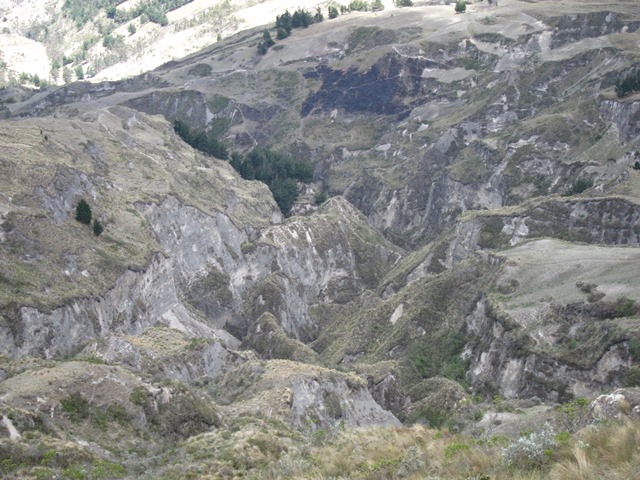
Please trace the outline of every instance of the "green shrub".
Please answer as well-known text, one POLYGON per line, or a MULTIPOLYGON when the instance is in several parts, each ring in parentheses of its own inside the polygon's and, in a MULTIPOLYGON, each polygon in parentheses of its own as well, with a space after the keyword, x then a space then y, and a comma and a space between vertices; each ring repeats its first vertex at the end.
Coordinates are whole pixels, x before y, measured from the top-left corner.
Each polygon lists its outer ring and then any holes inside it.
POLYGON ((316 205, 320 205, 326 201, 327 199, 327 195, 323 192, 319 192, 315 194, 314 201, 316 205))
POLYGON ((594 181, 590 178, 580 178, 573 183, 568 189, 565 194, 567 196, 574 195, 582 193, 594 185, 594 181))
POLYGON ((91 209, 88 203, 82 198, 78 203, 76 207, 76 214, 75 219, 80 222, 88 225, 91 223, 92 215, 91 209))
POLYGON ((467 362, 460 357, 465 345, 464 335, 459 332, 450 332, 444 337, 435 335, 421 337, 421 339, 413 345, 410 353, 410 357, 416 369, 424 379, 439 375, 464 385, 466 384, 466 376, 467 362))
POLYGON ((149 392, 145 388, 141 387, 136 387, 131 393, 129 399, 133 404, 140 406, 145 406, 149 398, 149 392))
POLYGON ((557 444, 555 432, 549 424, 546 424, 541 431, 520 438, 506 447, 502 449, 503 460, 508 466, 526 469, 535 468, 540 466, 552 455, 557 444))
POLYGON ((99 236, 104 231, 104 227, 102 223, 99 220, 95 219, 93 223, 93 232, 95 236, 99 236))
POLYGON ((455 6, 454 8, 456 13, 462 13, 466 12, 466 8, 467 4, 466 0, 456 0, 455 6))
POLYGON ((80 392, 75 392, 65 399, 61 399, 60 402, 62 409, 69 414, 70 421, 76 422, 89 417, 91 410, 90 405, 80 392))
POLYGON ((185 123, 175 119, 174 124, 174 130, 183 140, 194 148, 202 152, 220 159, 226 160, 228 157, 228 152, 225 146, 218 138, 218 133, 214 131, 204 132, 206 131, 196 131, 192 129, 185 123))
POLYGON ((559 406, 556 413, 556 423, 565 431, 574 432, 585 426, 589 423, 590 417, 589 401, 584 398, 577 398, 559 406))
POLYGON ((640 70, 629 74, 622 79, 617 82, 615 86, 615 90, 618 97, 621 98, 627 95, 640 90, 640 70))
POLYGON ((634 387, 640 387, 640 366, 631 366, 627 371, 624 376, 623 382, 624 386, 629 388, 634 387))

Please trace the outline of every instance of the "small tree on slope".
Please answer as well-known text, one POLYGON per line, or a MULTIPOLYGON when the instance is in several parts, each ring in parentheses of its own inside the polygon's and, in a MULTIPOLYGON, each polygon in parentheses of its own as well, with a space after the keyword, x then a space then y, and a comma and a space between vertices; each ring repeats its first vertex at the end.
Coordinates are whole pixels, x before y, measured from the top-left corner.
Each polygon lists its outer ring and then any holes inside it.
POLYGON ((76 210, 76 220, 80 222, 88 225, 91 223, 92 215, 91 209, 88 203, 82 198, 78 203, 76 210))

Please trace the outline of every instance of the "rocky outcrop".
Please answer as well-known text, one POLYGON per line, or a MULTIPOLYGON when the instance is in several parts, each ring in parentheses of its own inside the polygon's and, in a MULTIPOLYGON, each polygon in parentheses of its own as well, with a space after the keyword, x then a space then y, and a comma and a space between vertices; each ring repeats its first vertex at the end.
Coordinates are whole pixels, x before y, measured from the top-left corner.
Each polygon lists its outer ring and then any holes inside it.
POLYGON ((341 424, 348 427, 379 425, 399 426, 400 422, 389 412, 382 409, 374 400, 365 385, 350 382, 346 379, 338 377, 329 382, 313 378, 301 378, 292 381, 290 389, 291 395, 291 412, 293 425, 298 428, 314 430, 321 429, 331 429, 341 424))
POLYGON ((80 352, 80 358, 98 358, 109 364, 121 365, 149 378, 164 378, 186 384, 207 383, 217 378, 225 371, 234 365, 243 361, 242 357, 230 350, 219 341, 205 339, 201 337, 193 338, 177 330, 164 327, 155 326, 138 335, 112 334, 101 340, 92 342, 80 352))
POLYGON ((620 141, 625 142, 629 142, 640 136, 640 101, 625 102, 612 100, 603 100, 600 105, 600 111, 602 116, 608 121, 616 125, 620 141))
POLYGON ((177 119, 196 129, 203 129, 208 126, 214 115, 209 108, 204 94, 193 90, 182 90, 177 92, 165 91, 159 91, 128 100, 125 105, 136 110, 155 115, 163 115, 167 120, 171 122, 177 119))
POLYGON ((303 343, 288 336, 273 315, 269 313, 263 313, 254 323, 250 328, 241 346, 243 348, 250 348, 257 352, 262 358, 271 359, 289 359, 297 362, 315 364, 319 363, 320 359, 317 353, 303 343))
POLYGON ((75 300, 68 305, 45 312, 32 307, 22 307, 14 311, 10 325, 0 325, 2 352, 12 357, 43 355, 48 358, 71 352, 92 339, 104 336, 110 332, 139 333, 158 322, 193 336, 221 339, 232 348, 238 346, 249 325, 265 312, 274 312, 287 334, 297 338, 312 338, 317 327, 307 312, 316 303, 346 302, 368 288, 374 288, 382 276, 401 257, 401 253, 372 232, 354 208, 341 199, 329 202, 317 216, 266 229, 259 238, 251 228, 241 229, 227 215, 220 213, 210 215, 168 196, 161 204, 138 204, 138 208, 148 221, 166 254, 156 254, 146 271, 127 271, 106 294, 92 298, 75 300), (200 312, 194 313, 184 305, 185 300, 200 312))
POLYGON ((248 413, 260 412, 279 418, 300 431, 310 433, 320 429, 333 430, 340 426, 401 425, 396 417, 376 403, 370 393, 364 380, 356 375, 320 367, 283 360, 270 360, 259 364, 252 362, 247 363, 238 368, 229 369, 223 377, 219 379, 217 387, 220 391, 235 392, 233 399, 233 414, 238 415, 248 413))
POLYGON ((533 342, 526 333, 513 325, 505 315, 497 315, 485 298, 479 300, 474 311, 466 319, 468 335, 476 339, 469 343, 469 348, 464 354, 471 362, 469 370, 469 383, 474 390, 485 392, 498 392, 507 398, 539 397, 553 402, 569 400, 574 396, 580 397, 591 396, 609 385, 621 385, 624 374, 630 365, 630 361, 627 342, 620 342, 606 349, 601 357, 588 368, 579 368, 557 359, 543 350, 532 348, 533 342))
POLYGON ((139 333, 159 322, 193 336, 221 339, 233 347, 238 345, 238 341, 225 331, 206 324, 201 319, 196 317, 183 305, 174 279, 171 261, 158 253, 144 272, 130 271, 124 274, 108 292, 98 297, 72 300, 69 304, 48 312, 25 306, 18 308, 11 313, 10 324, 0 326, 0 346, 3 354, 13 358, 31 355, 49 358, 69 354, 91 340, 113 332, 128 333, 139 333))
POLYGON ((611 393, 598 396, 590 405, 590 413, 595 420, 615 420, 623 418, 626 416, 640 418, 640 388, 621 388, 615 390, 611 393))
POLYGON ((618 32, 635 32, 640 26, 640 22, 626 20, 623 15, 613 11, 604 11, 585 14, 566 15, 560 18, 556 24, 553 33, 551 44, 551 48, 558 48, 565 44, 575 42, 587 38, 597 37, 607 35, 618 32))

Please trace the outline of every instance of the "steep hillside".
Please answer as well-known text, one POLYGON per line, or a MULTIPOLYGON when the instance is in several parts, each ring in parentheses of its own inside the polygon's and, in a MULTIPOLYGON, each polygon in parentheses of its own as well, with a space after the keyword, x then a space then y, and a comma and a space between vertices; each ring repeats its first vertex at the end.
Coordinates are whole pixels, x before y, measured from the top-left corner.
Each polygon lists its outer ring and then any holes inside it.
POLYGON ((505 1, 469 3, 465 14, 455 14, 452 5, 425 5, 346 14, 292 30, 266 49, 264 28, 249 29, 143 75, 102 83, 77 83, 33 91, 11 86, 0 92, 5 119, 0 122, 0 374, 1 453, 12 461, 0 464, 1 472, 21 478, 284 478, 569 478, 573 464, 591 468, 592 478, 626 478, 640 460, 637 454, 640 387, 640 291, 635 280, 640 266, 640 14, 634 1, 505 1), (285 219, 266 184, 242 178, 232 167, 257 145, 313 164, 313 181, 302 185, 291 215, 285 219), (175 121, 195 132, 206 132, 234 154, 228 162, 193 149, 174 131, 175 121), (608 427, 624 436, 628 451, 580 429, 602 416, 632 422, 608 427), (75 220, 80 199, 85 199, 104 231, 75 220), (626 386, 589 407, 589 398, 626 386), (520 443, 539 443, 540 457, 520 443), (449 430, 443 436, 414 423, 449 430), (509 439, 533 431, 529 439, 509 439))

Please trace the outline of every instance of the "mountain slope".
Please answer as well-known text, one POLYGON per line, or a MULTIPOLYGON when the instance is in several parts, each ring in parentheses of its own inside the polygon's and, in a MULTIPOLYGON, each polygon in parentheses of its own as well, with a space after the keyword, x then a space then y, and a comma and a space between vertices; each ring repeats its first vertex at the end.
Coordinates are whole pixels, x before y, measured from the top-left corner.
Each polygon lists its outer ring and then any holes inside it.
MULTIPOLYGON (((3 441, 4 449, 24 459, 36 440, 59 449, 69 439, 59 464, 46 464, 44 447, 14 471, 27 478, 44 465, 52 475, 76 463, 95 470, 106 459, 132 478, 179 478, 187 469, 192 476, 294 478, 345 473, 364 478, 421 478, 426 452, 439 458, 428 473, 445 478, 482 478, 483 466, 470 466, 466 476, 454 467, 456 452, 482 446, 498 463, 485 462, 492 477, 513 478, 512 464, 500 463, 500 439, 487 440, 493 431, 513 435, 549 422, 572 433, 586 423, 583 400, 615 388, 640 384, 640 325, 636 277, 640 210, 640 91, 620 92, 621 81, 637 75, 640 18, 633 2, 513 2, 471 4, 464 15, 454 15, 452 6, 429 5, 372 13, 353 13, 295 30, 262 55, 257 50, 263 29, 248 30, 141 76, 114 82, 73 84, 36 92, 8 88, 1 93, 8 119, 2 121, 0 196, 0 354, 0 407, 22 438, 3 441), (291 218, 283 218, 267 187, 241 178, 228 162, 202 154, 182 142, 171 127, 176 119, 196 131, 210 131, 234 153, 246 153, 258 144, 313 163, 315 182, 299 186, 302 194, 291 218), (412 444, 420 454, 376 452, 381 462, 329 466, 318 459, 318 450, 370 441, 351 428, 401 423, 464 430, 477 436, 450 452, 439 442, 412 444), (82 197, 106 228, 99 237, 73 217, 82 197), (175 466, 174 441, 186 459, 175 466), (504 414, 504 408, 522 408, 522 416, 504 414), (316 206, 316 192, 331 198, 316 206)), ((548 478, 552 466, 545 460, 522 467, 537 478, 548 478)), ((635 392, 624 390, 623 414, 636 415, 635 392)), ((404 444, 413 429, 382 430, 404 444)), ((562 444, 551 461, 563 462, 570 446, 562 444)))

